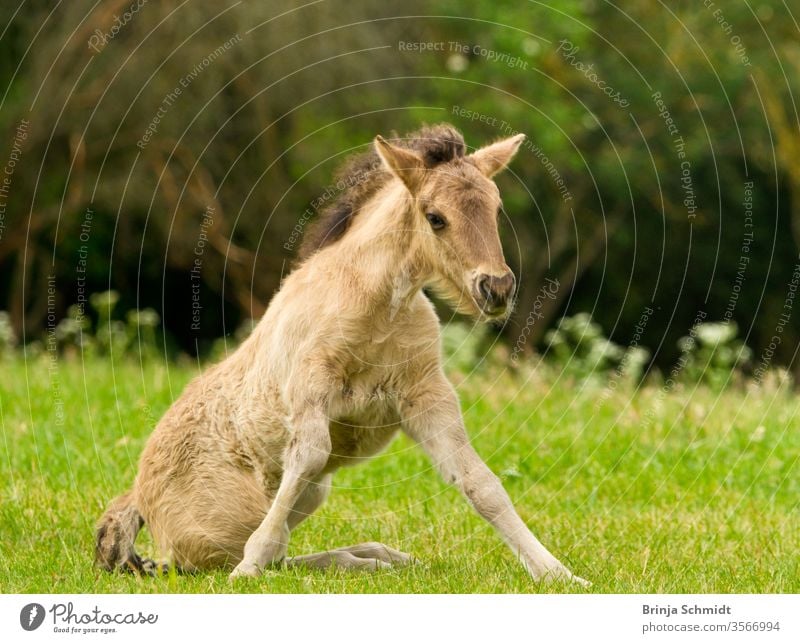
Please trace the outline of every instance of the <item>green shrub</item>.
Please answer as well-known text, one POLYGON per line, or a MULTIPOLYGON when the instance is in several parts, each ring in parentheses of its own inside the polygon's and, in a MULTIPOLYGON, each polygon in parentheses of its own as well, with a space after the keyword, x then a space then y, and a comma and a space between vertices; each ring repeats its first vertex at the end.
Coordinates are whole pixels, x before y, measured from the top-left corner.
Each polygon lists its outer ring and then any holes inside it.
POLYGON ((547 347, 546 357, 565 370, 578 376, 604 375, 614 369, 617 377, 632 381, 639 380, 650 358, 650 351, 637 345, 626 349, 605 337, 599 324, 595 323, 588 313, 580 313, 570 317, 562 318, 555 329, 549 331, 545 336, 547 347))
POLYGON ((709 322, 696 325, 690 335, 681 338, 677 344, 681 354, 679 362, 682 366, 681 379, 692 383, 703 382, 715 387, 723 387, 741 375, 743 369, 751 360, 752 352, 743 341, 737 339, 738 328, 735 322, 709 322))

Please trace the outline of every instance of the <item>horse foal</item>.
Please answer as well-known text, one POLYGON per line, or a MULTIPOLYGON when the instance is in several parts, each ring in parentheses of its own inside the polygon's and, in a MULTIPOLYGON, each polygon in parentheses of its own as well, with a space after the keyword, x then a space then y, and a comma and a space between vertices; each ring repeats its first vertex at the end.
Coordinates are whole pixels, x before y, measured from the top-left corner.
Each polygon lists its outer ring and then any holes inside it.
POLYGON ((367 459, 382 450, 402 430, 427 452, 446 481, 457 486, 478 513, 494 526, 534 579, 575 578, 536 538, 519 517, 501 483, 472 448, 464 428, 457 397, 442 368, 438 319, 423 288, 430 288, 459 311, 485 321, 507 316, 516 282, 504 259, 498 232, 500 194, 491 177, 510 163, 524 137, 520 134, 467 154, 462 136, 445 123, 390 142, 377 136, 372 151, 352 158, 342 172, 348 188, 306 236, 299 266, 288 276, 249 338, 230 356, 192 381, 163 417, 144 448, 133 490, 115 500, 97 525, 96 560, 104 569, 154 570, 154 564, 137 556, 133 540, 146 522, 161 552, 183 571, 232 566, 231 576, 255 576, 274 564, 373 568, 409 562, 411 557, 382 544, 370 543, 286 559, 290 532, 326 500, 335 470, 367 459))

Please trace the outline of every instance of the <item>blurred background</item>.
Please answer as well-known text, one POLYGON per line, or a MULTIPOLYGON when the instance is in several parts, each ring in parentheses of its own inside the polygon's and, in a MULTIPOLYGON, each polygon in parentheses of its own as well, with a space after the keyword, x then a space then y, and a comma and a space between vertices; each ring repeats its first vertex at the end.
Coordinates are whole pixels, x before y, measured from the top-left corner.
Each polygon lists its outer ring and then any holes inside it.
POLYGON ((82 329, 124 333, 112 320, 151 334, 160 352, 208 355, 218 337, 230 335, 262 313, 295 259, 306 226, 339 191, 333 172, 345 155, 366 149, 376 134, 405 133, 425 123, 449 121, 463 132, 470 147, 521 131, 529 138, 508 172, 498 178, 506 213, 502 228, 507 259, 521 283, 516 315, 504 329, 492 329, 513 356, 576 347, 588 333, 602 340, 601 359, 619 359, 619 347, 649 347, 638 359, 666 371, 681 358, 689 331, 700 322, 721 322, 702 336, 713 347, 726 342, 727 360, 752 373, 764 365, 797 369, 800 310, 791 310, 800 272, 800 120, 796 98, 800 76, 800 26, 783 1, 642 3, 575 0, 494 3, 325 0, 308 2, 104 0, 54 3, 34 0, 0 8, 0 310, 5 344, 34 347, 52 335, 64 346, 77 343, 82 329))

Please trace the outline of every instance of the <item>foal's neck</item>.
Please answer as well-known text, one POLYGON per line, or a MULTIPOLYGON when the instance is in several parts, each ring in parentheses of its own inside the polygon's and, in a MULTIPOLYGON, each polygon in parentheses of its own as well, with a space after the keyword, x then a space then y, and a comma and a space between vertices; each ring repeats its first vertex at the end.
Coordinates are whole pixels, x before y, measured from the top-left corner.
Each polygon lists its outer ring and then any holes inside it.
POLYGON ((396 179, 388 184, 363 206, 363 210, 354 220, 351 228, 340 242, 343 255, 347 257, 350 268, 354 271, 368 308, 373 316, 385 311, 391 321, 400 309, 407 305, 423 285, 422 270, 418 256, 412 199, 400 181, 396 179))

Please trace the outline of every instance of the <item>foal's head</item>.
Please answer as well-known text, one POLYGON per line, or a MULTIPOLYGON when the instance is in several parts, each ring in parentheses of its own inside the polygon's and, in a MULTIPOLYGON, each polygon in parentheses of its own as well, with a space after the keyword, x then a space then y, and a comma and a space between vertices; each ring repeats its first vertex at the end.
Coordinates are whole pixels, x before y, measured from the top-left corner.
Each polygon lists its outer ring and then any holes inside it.
POLYGON ((403 182, 411 196, 412 228, 409 233, 415 235, 423 274, 437 293, 449 301, 457 311, 485 318, 501 318, 508 314, 515 287, 515 277, 505 262, 498 231, 498 223, 502 206, 498 189, 492 178, 511 161, 525 135, 519 134, 484 147, 469 155, 454 154, 445 162, 432 163, 413 148, 391 143, 379 136, 375 140, 375 148, 386 168, 403 182))

